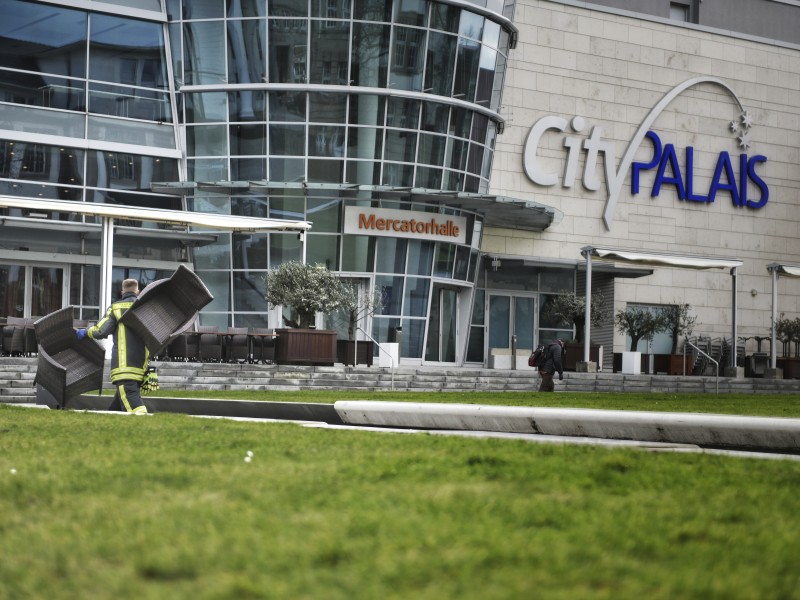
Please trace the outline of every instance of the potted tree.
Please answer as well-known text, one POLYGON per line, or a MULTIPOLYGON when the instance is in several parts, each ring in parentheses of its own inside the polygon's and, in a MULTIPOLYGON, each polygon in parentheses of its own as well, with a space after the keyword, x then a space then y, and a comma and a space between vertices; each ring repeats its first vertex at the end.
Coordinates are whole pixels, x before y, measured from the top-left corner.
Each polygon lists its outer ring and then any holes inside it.
MULTIPOLYGON (((583 343, 585 335, 585 323, 586 301, 584 296, 573 293, 569 293, 552 296, 545 308, 546 315, 562 323, 573 326, 575 331, 574 342, 565 344, 567 360, 564 368, 575 369, 578 361, 582 359, 584 351, 583 343)), ((602 325, 606 317, 606 305, 605 298, 600 291, 592 295, 590 318, 590 325, 596 327, 602 325)), ((590 360, 597 363, 599 359, 600 345, 590 346, 590 360)))
POLYGON ((681 375, 687 372, 692 372, 691 355, 688 356, 684 353, 678 353, 679 336, 684 336, 688 337, 692 333, 697 317, 691 315, 691 307, 688 303, 671 305, 663 308, 661 312, 664 322, 662 331, 668 331, 671 335, 672 345, 669 363, 669 373, 675 375, 681 375), (688 359, 688 363, 684 362, 688 359))
POLYGON ((622 352, 622 373, 639 374, 641 370, 641 354, 638 350, 638 344, 641 339, 650 339, 657 333, 664 330, 665 324, 664 317, 660 312, 656 313, 640 307, 633 306, 617 312, 615 319, 616 325, 619 332, 631 338, 630 352, 622 352))
POLYGON ((276 362, 292 364, 310 364, 333 365, 336 360, 336 331, 328 330, 318 330, 314 328, 317 312, 329 313, 339 306, 342 300, 342 289, 339 279, 323 265, 310 265, 296 261, 290 261, 274 269, 270 269, 264 276, 265 288, 267 292, 265 298, 268 305, 289 307, 292 311, 290 318, 283 317, 284 323, 289 327, 276 329, 276 362))
POLYGON ((362 362, 372 367, 373 357, 373 342, 357 342, 357 329, 359 322, 381 308, 385 302, 384 294, 380 289, 367 290, 359 286, 357 282, 340 280, 341 288, 341 301, 333 317, 343 322, 347 329, 347 339, 337 339, 338 362, 355 365, 362 362))
POLYGON ((778 367, 783 370, 783 376, 785 379, 800 378, 800 318, 788 319, 782 314, 780 318, 776 321, 776 336, 782 345, 782 358, 776 361, 778 367), (794 352, 792 355, 792 347, 794 344, 794 352))

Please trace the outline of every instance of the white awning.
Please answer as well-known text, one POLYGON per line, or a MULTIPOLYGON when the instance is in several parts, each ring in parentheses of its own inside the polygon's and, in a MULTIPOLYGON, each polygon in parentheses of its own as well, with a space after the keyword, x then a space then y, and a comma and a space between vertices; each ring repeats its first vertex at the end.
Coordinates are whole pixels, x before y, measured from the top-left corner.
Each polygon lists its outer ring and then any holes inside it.
POLYGON ((795 265, 777 264, 770 264, 767 269, 774 268, 781 276, 786 275, 794 277, 800 277, 800 266, 795 265))
POLYGON ((644 251, 597 247, 587 247, 582 249, 582 255, 589 251, 594 256, 604 259, 655 266, 669 266, 683 268, 701 269, 722 268, 734 268, 744 265, 741 260, 728 258, 686 255, 671 253, 658 253, 644 251))
MULTIPOLYGON (((86 202, 0 196, 0 207, 15 208, 78 214, 116 219, 136 220, 215 229, 237 232, 280 231, 306 231, 312 228, 309 221, 300 221, 186 211, 86 202)), ((59 222, 53 222, 53 228, 57 230, 59 222)))

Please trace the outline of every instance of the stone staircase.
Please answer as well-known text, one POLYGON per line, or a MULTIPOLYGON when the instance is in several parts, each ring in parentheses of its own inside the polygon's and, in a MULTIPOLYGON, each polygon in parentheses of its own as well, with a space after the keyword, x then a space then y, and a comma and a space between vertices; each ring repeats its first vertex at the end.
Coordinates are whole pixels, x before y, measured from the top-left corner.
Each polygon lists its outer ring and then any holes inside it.
MULTIPOLYGON (((159 384, 164 390, 248 390, 252 391, 335 390, 433 392, 471 392, 535 391, 538 387, 538 374, 532 369, 514 370, 471 368, 399 367, 394 369, 375 367, 353 367, 338 365, 332 367, 246 364, 179 362, 158 362, 159 384)), ((563 382, 557 382, 557 391, 576 392, 598 392, 715 393, 717 389, 721 393, 800 393, 800 380, 771 380, 756 378, 729 378, 708 376, 628 375, 604 372, 595 374, 566 372, 563 382)), ((36 370, 36 358, 14 357, 0 357, 0 402, 23 403, 36 401, 33 383, 36 370)), ((105 389, 111 387, 107 379, 105 389)))

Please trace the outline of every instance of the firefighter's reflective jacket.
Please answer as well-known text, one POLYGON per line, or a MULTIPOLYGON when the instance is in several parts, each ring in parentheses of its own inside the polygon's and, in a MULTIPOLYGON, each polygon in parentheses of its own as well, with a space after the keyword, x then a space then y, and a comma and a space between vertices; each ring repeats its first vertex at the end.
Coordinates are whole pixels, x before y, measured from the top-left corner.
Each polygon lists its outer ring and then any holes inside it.
POLYGON ((129 380, 142 381, 148 366, 149 352, 141 338, 118 321, 126 310, 131 307, 136 298, 136 293, 128 292, 110 306, 102 319, 95 325, 87 329, 87 335, 93 339, 104 339, 113 333, 113 347, 111 359, 111 383, 123 380, 129 380))

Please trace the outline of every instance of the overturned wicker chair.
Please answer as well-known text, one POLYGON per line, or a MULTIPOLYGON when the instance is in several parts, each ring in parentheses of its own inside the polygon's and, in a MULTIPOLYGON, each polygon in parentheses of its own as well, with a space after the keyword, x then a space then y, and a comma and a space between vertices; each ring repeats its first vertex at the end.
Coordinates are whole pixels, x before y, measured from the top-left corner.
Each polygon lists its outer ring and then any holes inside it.
POLYGON ((121 317, 120 322, 140 336, 152 354, 156 355, 180 334, 189 329, 197 318, 198 311, 211 302, 213 297, 200 278, 184 265, 180 265, 171 277, 155 281, 145 287, 140 293, 134 304, 121 317))
POLYGON ((64 408, 70 398, 92 390, 102 390, 105 353, 103 346, 90 338, 78 339, 72 326, 73 318, 73 306, 68 306, 43 317, 34 322, 34 326, 38 345, 37 371, 33 382, 37 387, 37 403, 47 405, 53 408, 64 408))

